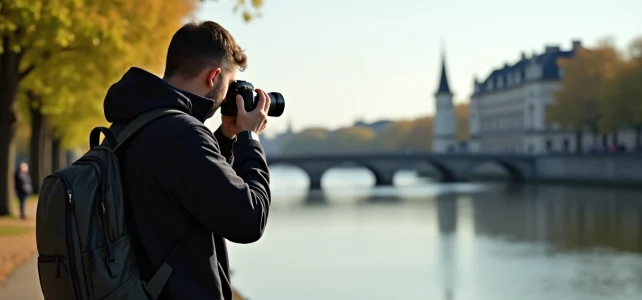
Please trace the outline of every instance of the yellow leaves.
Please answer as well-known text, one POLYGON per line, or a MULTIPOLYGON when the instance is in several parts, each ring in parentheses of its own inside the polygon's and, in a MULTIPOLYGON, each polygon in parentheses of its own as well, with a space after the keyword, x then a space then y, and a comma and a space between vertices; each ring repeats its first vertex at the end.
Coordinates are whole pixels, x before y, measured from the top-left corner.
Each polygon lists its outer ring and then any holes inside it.
POLYGON ((249 5, 245 0, 237 0, 233 8, 234 13, 241 10, 241 16, 245 22, 249 22, 259 15, 260 10, 264 4, 264 0, 252 0, 249 5))
MULTIPOLYGON (((560 90, 555 94, 555 100, 550 108, 549 120, 572 130, 589 129, 595 133, 599 130, 604 133, 623 127, 636 125, 642 122, 642 77, 635 72, 642 72, 642 64, 636 65, 635 52, 630 50, 631 54, 628 60, 625 60, 609 40, 602 40, 597 48, 591 49, 579 49, 574 57, 559 61, 559 65, 564 67, 565 75, 561 82, 560 90)), ((633 40, 633 46, 637 40, 633 40)))
POLYGON ((257 8, 258 9, 262 7, 263 5, 263 0, 252 0, 252 3, 253 7, 257 8))

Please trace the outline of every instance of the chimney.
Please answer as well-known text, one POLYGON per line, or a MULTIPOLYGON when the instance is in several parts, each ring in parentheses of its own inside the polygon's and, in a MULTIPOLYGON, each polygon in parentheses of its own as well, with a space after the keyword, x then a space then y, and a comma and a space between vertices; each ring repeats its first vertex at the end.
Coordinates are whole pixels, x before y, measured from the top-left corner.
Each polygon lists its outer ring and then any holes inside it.
POLYGON ((556 45, 546 45, 545 48, 545 53, 555 52, 560 50, 560 47, 556 45))
POLYGON ((527 58, 526 53, 525 52, 521 52, 521 60, 526 60, 527 58))
POLYGON ((582 43, 581 40, 572 40, 572 47, 574 50, 579 48, 582 47, 582 43))

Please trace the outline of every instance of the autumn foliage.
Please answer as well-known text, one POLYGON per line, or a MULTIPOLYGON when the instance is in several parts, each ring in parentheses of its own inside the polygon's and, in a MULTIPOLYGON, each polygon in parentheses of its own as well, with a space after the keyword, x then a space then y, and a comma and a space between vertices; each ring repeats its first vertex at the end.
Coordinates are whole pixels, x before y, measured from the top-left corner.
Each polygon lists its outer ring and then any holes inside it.
MULTIPOLYGON (((411 120, 400 120, 391 122, 377 133, 368 127, 358 126, 347 127, 333 131, 329 131, 319 128, 312 128, 304 130, 293 135, 282 144, 281 150, 282 154, 321 154, 344 153, 375 153, 398 152, 428 152, 432 150, 433 123, 432 115, 411 120)), ((457 126, 457 136, 459 141, 465 141, 468 136, 468 103, 463 103, 456 106, 457 126)))
MULTIPOLYGON (((131 66, 140 66, 158 74, 162 71, 166 49, 171 36, 193 13, 202 0, 136 0, 12 0, 0 2, 0 217, 9 213, 9 201, 12 197, 12 175, 15 164, 16 133, 20 134, 18 143, 22 148, 28 144, 33 183, 36 190, 43 177, 57 167, 64 165, 61 161, 65 149, 86 145, 88 132, 92 127, 104 124, 102 112, 102 100, 108 87, 131 66)), ((255 11, 262 5, 262 1, 238 1, 237 6, 246 21, 257 15, 255 11)))
POLYGON ((641 134, 642 118, 642 38, 638 38, 631 42, 628 51, 621 53, 610 42, 603 42, 597 47, 591 49, 579 48, 572 58, 563 59, 558 62, 564 73, 560 88, 548 110, 548 121, 552 123, 577 133, 577 138, 581 140, 583 132, 589 132, 596 138, 603 134, 613 134, 622 129, 632 128, 636 130, 638 151, 642 148, 641 134))

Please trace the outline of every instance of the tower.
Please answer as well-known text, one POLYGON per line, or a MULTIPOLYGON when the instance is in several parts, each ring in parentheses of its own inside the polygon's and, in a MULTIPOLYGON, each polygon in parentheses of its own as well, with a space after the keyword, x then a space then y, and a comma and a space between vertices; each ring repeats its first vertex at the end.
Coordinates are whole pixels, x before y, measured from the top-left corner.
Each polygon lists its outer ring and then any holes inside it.
POLYGON ((445 55, 442 48, 441 61, 441 71, 439 84, 435 96, 435 113, 433 125, 433 134, 432 151, 435 153, 441 153, 454 152, 456 149, 456 114, 453 99, 453 94, 450 89, 447 76, 445 55))
POLYGON ((475 75, 474 82, 474 90, 473 94, 470 99, 469 106, 469 132, 468 151, 472 153, 476 153, 480 152, 480 143, 479 139, 480 131, 480 97, 479 93, 481 89, 481 84, 475 75))
POLYGON ((288 134, 292 134, 294 132, 293 129, 292 119, 290 117, 288 120, 287 128, 285 133, 288 134))

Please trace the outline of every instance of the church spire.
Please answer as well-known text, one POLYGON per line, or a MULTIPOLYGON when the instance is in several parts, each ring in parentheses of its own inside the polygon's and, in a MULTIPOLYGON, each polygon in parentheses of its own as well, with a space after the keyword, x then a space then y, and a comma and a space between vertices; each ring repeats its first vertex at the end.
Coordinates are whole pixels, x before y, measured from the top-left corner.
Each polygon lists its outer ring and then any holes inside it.
POLYGON ((452 94, 449 86, 446 69, 446 62, 444 44, 442 38, 441 49, 441 69, 439 85, 436 94, 452 94))
POLYGON ((290 118, 289 117, 286 131, 286 133, 291 134, 293 133, 293 128, 292 119, 290 118))

